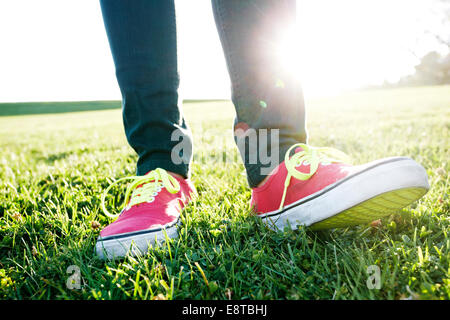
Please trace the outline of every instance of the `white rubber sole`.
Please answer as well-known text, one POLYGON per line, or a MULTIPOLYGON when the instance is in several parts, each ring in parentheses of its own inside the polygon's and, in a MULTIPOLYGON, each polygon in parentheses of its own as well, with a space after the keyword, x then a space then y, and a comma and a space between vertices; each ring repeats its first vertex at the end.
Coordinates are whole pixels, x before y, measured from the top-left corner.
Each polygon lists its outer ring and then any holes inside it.
POLYGON ((258 215, 272 228, 282 230, 288 225, 294 230, 300 225, 309 226, 313 229, 323 229, 349 226, 369 222, 391 214, 419 199, 429 190, 428 177, 424 168, 412 159, 404 157, 393 157, 372 162, 362 166, 360 170, 318 192, 289 205, 280 210, 258 215))
POLYGON ((128 255, 134 256, 145 254, 151 246, 156 246, 166 242, 166 236, 170 239, 174 239, 178 237, 177 223, 165 228, 153 230, 148 230, 112 236, 103 238, 99 237, 97 241, 95 249, 98 257, 103 260, 111 260, 117 258, 122 258, 128 255))

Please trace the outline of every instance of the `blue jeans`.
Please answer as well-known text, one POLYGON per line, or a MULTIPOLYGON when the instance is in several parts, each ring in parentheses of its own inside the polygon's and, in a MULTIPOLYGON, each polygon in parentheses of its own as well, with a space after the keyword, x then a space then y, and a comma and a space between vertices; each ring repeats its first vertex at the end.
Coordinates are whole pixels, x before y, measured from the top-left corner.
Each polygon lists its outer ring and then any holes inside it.
MULTIPOLYGON (((192 136, 179 107, 181 102, 178 95, 179 78, 178 74, 175 11, 174 0, 100 0, 104 22, 115 65, 117 78, 123 101, 123 120, 127 140, 138 155, 137 174, 141 175, 158 167, 189 177, 189 162, 192 157, 192 136), (172 152, 180 140, 173 141, 172 133, 176 130, 186 146, 180 155, 184 161, 173 161, 172 152)), ((268 143, 257 134, 255 139, 245 138, 238 146, 245 166, 250 187, 254 187, 268 175, 262 168, 274 167, 260 157, 260 149, 278 153, 276 166, 283 160, 285 152, 292 144, 306 141, 304 101, 300 84, 291 74, 282 68, 275 54, 274 46, 279 36, 287 27, 295 22, 296 0, 212 0, 212 6, 217 27, 225 56, 232 87, 232 101, 236 110, 235 128, 254 129, 256 133, 266 130, 269 142, 272 131, 277 130, 279 140, 268 143), (276 149, 271 147, 278 142, 276 149)))

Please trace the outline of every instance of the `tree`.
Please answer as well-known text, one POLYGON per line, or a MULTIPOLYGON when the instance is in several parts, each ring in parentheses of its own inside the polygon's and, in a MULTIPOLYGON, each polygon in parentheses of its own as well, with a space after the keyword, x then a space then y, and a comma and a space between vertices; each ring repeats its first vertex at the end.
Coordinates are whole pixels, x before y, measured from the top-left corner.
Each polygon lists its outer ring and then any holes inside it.
POLYGON ((433 51, 425 55, 421 60, 420 64, 415 67, 416 72, 416 76, 422 84, 443 84, 450 83, 449 65, 450 55, 443 57, 437 52, 433 51))
MULTIPOLYGON (((431 36, 436 40, 437 45, 441 47, 442 51, 447 53, 439 53, 436 51, 432 51, 427 53, 420 59, 420 63, 415 66, 415 73, 401 78, 397 84, 398 86, 419 85, 429 85, 450 84, 450 0, 433 0, 433 5, 431 11, 434 20, 439 22, 439 23, 425 29, 425 36, 431 36)), ((418 55, 411 50, 411 51, 416 57, 418 55)))

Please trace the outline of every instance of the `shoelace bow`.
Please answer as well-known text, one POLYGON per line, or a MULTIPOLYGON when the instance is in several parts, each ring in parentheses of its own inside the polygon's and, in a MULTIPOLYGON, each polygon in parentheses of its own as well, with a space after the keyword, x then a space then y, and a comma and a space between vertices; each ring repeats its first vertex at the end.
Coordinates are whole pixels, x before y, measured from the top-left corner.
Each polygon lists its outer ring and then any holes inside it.
POLYGON ((320 163, 350 163, 351 161, 349 157, 344 153, 336 149, 327 147, 313 147, 302 143, 292 145, 285 155, 285 164, 288 173, 285 181, 283 194, 279 209, 280 210, 283 208, 288 186, 290 185, 291 177, 293 177, 299 180, 305 181, 315 174, 318 168, 320 163), (307 173, 301 172, 295 168, 303 164, 310 165, 309 172, 307 173), (299 147, 303 149, 289 157, 290 153, 293 149, 299 147))
POLYGON ((166 170, 158 168, 143 176, 135 176, 125 177, 117 180, 108 187, 104 192, 102 196, 101 203, 102 209, 105 215, 111 218, 116 218, 121 214, 112 214, 105 208, 105 198, 111 188, 115 185, 122 181, 129 180, 133 181, 128 185, 125 196, 121 212, 128 204, 128 207, 146 202, 152 202, 163 187, 169 192, 173 194, 178 192, 180 189, 180 184, 172 175, 168 174, 166 170))

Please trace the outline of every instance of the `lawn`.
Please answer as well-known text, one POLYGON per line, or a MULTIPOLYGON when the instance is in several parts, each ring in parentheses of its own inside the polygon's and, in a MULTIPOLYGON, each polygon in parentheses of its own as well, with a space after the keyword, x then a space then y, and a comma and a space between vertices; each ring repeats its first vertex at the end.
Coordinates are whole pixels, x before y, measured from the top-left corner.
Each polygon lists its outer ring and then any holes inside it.
MULTIPOLYGON (((0 299, 325 299, 450 299, 449 158, 450 86, 361 91, 306 101, 310 145, 335 147, 349 154, 357 164, 388 156, 403 155, 412 157, 427 169, 432 190, 418 202, 400 212, 382 220, 380 224, 317 232, 303 228, 293 231, 275 232, 268 229, 249 211, 250 190, 231 135, 234 110, 229 101, 187 102, 183 108, 196 140, 192 177, 200 196, 185 209, 179 232, 179 238, 149 251, 147 255, 118 261, 103 262, 94 256, 94 245, 100 229, 111 221, 100 210, 101 193, 116 179, 134 174, 136 157, 124 138, 120 109, 86 111, 90 103, 71 104, 66 109, 62 103, 56 109, 37 103, 15 113, 13 105, 0 106, 0 198, 0 299), (379 267, 381 280, 379 289, 370 286, 373 268, 379 267), (80 288, 69 281, 79 270, 81 278, 80 288), (40 109, 42 114, 24 114, 40 109), (225 151, 227 162, 222 162, 225 151)), ((118 205, 123 198, 124 185, 113 189, 108 206, 118 205)), ((104 104, 92 103, 93 109, 117 107, 117 103, 104 104)))

